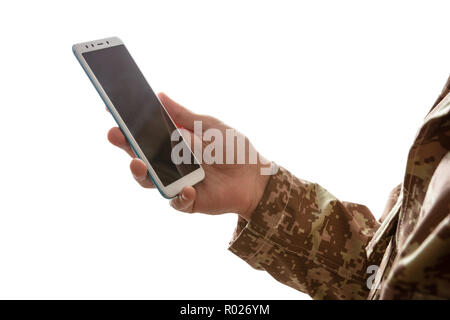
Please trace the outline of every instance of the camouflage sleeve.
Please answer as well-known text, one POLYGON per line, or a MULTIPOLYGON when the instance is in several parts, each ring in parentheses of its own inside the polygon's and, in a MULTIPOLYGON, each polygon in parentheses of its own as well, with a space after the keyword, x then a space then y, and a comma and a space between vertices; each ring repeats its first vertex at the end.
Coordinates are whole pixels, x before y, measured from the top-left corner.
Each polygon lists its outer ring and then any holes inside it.
POLYGON ((381 223, 385 220, 389 213, 396 203, 400 195, 402 185, 400 184, 399 183, 389 194, 388 199, 382 214, 379 220, 380 224, 381 223))
POLYGON ((450 152, 448 152, 439 163, 429 184, 425 198, 423 202, 419 216, 413 222, 414 228, 405 241, 399 246, 397 255, 381 289, 381 299, 450 299, 450 168, 450 152))
POLYGON ((284 168, 280 168, 276 174, 271 177, 261 200, 248 222, 240 218, 229 248, 235 254, 257 269, 266 271, 280 282, 308 294, 315 299, 365 299, 369 290, 366 284, 368 264, 365 247, 379 225, 370 212, 365 206, 340 201, 320 186, 297 178, 284 168))

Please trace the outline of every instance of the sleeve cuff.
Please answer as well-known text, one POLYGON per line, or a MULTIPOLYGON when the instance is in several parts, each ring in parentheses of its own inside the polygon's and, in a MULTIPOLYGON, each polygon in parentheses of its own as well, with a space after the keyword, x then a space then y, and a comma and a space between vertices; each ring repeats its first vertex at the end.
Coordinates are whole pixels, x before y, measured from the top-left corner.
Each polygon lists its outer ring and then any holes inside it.
POLYGON ((271 249, 273 245, 269 240, 273 233, 276 232, 278 226, 283 217, 290 195, 293 177, 290 172, 280 166, 277 172, 271 176, 261 199, 258 205, 251 215, 249 222, 239 216, 236 228, 228 249, 251 265, 255 269, 263 270, 261 263, 267 257, 264 253, 271 249))

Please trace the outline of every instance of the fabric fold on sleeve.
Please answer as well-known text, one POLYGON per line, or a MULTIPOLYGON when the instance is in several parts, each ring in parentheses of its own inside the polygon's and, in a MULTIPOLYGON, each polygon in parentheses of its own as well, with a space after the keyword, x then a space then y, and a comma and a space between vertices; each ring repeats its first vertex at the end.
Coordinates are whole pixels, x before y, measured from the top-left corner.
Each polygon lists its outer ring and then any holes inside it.
POLYGON ((256 269, 266 271, 280 282, 306 293, 316 299, 363 299, 367 297, 369 290, 367 282, 369 262, 364 249, 379 225, 366 206, 340 201, 317 184, 299 179, 281 166, 277 173, 271 176, 263 196, 248 222, 240 217, 229 247, 231 251, 256 269))

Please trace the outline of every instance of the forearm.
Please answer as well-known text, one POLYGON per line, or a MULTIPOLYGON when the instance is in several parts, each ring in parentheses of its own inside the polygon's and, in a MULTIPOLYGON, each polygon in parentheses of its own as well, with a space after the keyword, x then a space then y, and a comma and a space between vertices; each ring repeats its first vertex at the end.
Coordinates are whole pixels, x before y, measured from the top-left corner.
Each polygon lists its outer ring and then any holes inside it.
POLYGON ((307 293, 316 299, 363 298, 367 295, 366 276, 367 260, 365 250, 365 246, 379 225, 366 207, 339 201, 319 185, 298 179, 286 170, 280 167, 279 172, 270 178, 261 200, 253 212, 249 222, 240 219, 239 223, 229 249, 255 268, 265 270, 280 282, 307 293))

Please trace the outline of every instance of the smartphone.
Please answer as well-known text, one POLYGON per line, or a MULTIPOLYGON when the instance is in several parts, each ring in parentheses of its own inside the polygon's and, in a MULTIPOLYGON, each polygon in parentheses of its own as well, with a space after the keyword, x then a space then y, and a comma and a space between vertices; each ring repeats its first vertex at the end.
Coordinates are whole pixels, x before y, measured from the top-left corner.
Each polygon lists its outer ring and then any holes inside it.
POLYGON ((173 198, 186 186, 192 186, 204 179, 205 174, 194 154, 180 133, 172 136, 173 132, 178 129, 161 102, 148 83, 122 41, 117 37, 103 39, 81 43, 73 45, 73 52, 100 95, 112 115, 124 134, 135 153, 147 165, 149 176, 161 194, 166 198, 173 198), (189 160, 179 164, 172 160, 172 147, 179 143, 185 144, 177 150, 190 151, 189 160), (179 141, 172 141, 174 136, 178 136, 179 141))

